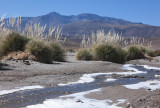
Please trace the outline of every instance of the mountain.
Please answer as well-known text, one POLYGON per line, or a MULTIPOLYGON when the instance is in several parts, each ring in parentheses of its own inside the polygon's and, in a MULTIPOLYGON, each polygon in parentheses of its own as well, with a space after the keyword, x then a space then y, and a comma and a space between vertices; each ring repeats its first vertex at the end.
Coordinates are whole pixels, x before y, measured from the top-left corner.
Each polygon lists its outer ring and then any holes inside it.
POLYGON ((99 29, 104 29, 105 32, 107 32, 110 30, 114 30, 115 32, 122 33, 123 36, 127 36, 146 37, 160 37, 160 27, 156 26, 146 25, 147 24, 138 23, 127 21, 120 19, 113 18, 100 16, 99 15, 87 13, 76 15, 65 16, 55 12, 51 12, 51 13, 44 15, 36 17, 22 17, 22 28, 24 28, 25 24, 28 23, 32 22, 33 23, 40 23, 43 27, 46 23, 47 25, 46 29, 47 28, 48 30, 50 26, 58 26, 62 27, 62 31, 63 35, 68 36, 75 37, 79 36, 83 36, 85 34, 90 35, 92 31, 95 31, 99 29))

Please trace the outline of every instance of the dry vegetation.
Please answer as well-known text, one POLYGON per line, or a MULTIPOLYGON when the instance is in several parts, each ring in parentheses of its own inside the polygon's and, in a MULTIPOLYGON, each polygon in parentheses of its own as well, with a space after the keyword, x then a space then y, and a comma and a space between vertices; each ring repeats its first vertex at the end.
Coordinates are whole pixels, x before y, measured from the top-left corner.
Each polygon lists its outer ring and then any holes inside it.
POLYGON ((53 60, 60 61, 65 61, 65 58, 64 51, 61 46, 59 42, 64 43, 66 39, 65 37, 64 40, 60 40, 61 36, 61 32, 62 28, 56 27, 58 28, 52 27, 50 27, 48 33, 46 33, 46 25, 44 26, 40 26, 40 22, 39 24, 32 24, 31 22, 27 24, 26 23, 25 29, 22 30, 21 27, 21 17, 14 17, 7 19, 9 20, 4 20, 4 18, 5 14, 0 20, 0 39, 1 37, 0 46, 0 57, 5 58, 2 56, 7 56, 5 55, 11 56, 14 58, 20 57, 18 56, 15 57, 15 55, 23 55, 25 59, 25 53, 28 57, 28 55, 32 55, 33 60, 36 60, 40 62, 47 63, 52 63, 53 60), (19 50, 21 53, 19 54, 19 50))
POLYGON ((96 60, 109 61, 117 63, 124 63, 129 60, 139 59, 143 58, 147 58, 151 56, 158 56, 158 49, 155 54, 155 52, 151 50, 152 46, 152 42, 150 41, 148 41, 143 38, 143 39, 132 37, 131 37, 127 39, 118 34, 113 31, 109 31, 107 34, 103 31, 105 30, 98 30, 96 33, 92 33, 91 37, 88 37, 84 36, 82 41, 81 44, 82 49, 78 51, 76 55, 76 59, 81 60, 96 60), (88 57, 92 56, 92 59, 88 59, 88 57))

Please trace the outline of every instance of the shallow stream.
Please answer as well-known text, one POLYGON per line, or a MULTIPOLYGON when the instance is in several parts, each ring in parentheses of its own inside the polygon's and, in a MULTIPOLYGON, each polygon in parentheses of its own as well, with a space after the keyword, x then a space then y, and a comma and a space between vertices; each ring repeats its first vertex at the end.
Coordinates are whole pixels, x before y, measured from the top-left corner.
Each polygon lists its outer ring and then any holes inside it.
MULTIPOLYGON (((110 86, 123 85, 127 85, 136 84, 141 82, 153 80, 158 80, 159 82, 160 69, 152 68, 144 68, 144 66, 132 65, 124 65, 124 70, 129 70, 126 72, 122 72, 98 73, 88 74, 81 77, 86 77, 86 80, 85 78, 81 78, 84 80, 80 82, 73 82, 66 84, 60 84, 56 86, 47 88, 36 89, 30 90, 23 90, 7 94, 1 95, 0 98, 0 108, 13 108, 23 107, 30 105, 32 105, 42 103, 47 99, 51 99, 56 98, 60 96, 72 94, 81 92, 88 91, 101 88, 110 86)), ((150 88, 147 89, 150 90, 150 88)))

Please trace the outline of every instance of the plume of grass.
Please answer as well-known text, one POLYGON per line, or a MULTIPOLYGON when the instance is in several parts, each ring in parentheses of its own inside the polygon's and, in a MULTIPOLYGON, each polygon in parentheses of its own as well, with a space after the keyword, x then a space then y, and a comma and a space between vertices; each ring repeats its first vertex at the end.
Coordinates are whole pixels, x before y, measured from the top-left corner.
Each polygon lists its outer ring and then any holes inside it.
MULTIPOLYGON (((36 37, 40 39, 42 39, 47 41, 51 41, 59 43, 60 41, 60 39, 62 35, 62 28, 60 27, 50 27, 48 31, 48 32, 47 34, 46 29, 47 25, 41 26, 41 24, 40 23, 36 23, 34 24, 31 22, 30 22, 26 24, 24 29, 22 31, 21 26, 21 17, 11 17, 7 19, 9 20, 5 20, 5 21, 4 23, 4 18, 5 14, 0 20, 0 36, 3 36, 4 37, 13 32, 16 32, 22 35, 24 35, 30 37, 36 37)), ((66 38, 64 38, 63 42, 65 42, 66 38)))
POLYGON ((115 31, 109 31, 107 34, 103 31, 105 30, 97 30, 97 32, 95 33, 92 32, 91 36, 86 38, 85 34, 81 42, 81 47, 89 47, 102 44, 114 44, 119 45, 117 44, 122 44, 124 40, 122 36, 117 33, 113 32, 115 31))
POLYGON ((10 17, 7 21, 6 19, 4 24, 4 15, 0 20, 0 46, 1 44, 0 51, 1 55, 8 54, 6 53, 17 51, 24 51, 24 48, 25 45, 28 41, 28 39, 32 40, 27 44, 27 50, 37 58, 40 62, 51 63, 52 60, 61 61, 65 61, 65 56, 64 51, 60 45, 59 43, 63 42, 63 44, 66 40, 66 38, 63 39, 65 40, 61 40, 62 33, 62 28, 60 27, 50 27, 48 33, 46 31, 46 26, 48 25, 42 26, 41 27, 40 23, 32 24, 34 23, 30 22, 25 25, 25 29, 22 30, 21 27, 21 17, 10 17), (26 36, 21 36, 21 35, 25 35, 26 36), (4 41, 1 40, 4 39, 4 41), (26 38, 26 42, 25 40, 26 38), (22 46, 23 48, 21 48, 22 46), (50 44, 51 43, 53 44, 50 44))
POLYGON ((104 32, 104 30, 97 30, 97 32, 95 33, 92 32, 91 36, 87 37, 86 38, 85 34, 81 42, 81 47, 84 48, 98 45, 103 44, 109 44, 118 45, 122 47, 125 47, 129 45, 145 45, 149 47, 152 47, 152 41, 148 41, 143 38, 129 37, 131 38, 125 38, 120 34, 113 32, 115 31, 110 31, 107 33, 104 32))
MULTIPOLYGON (((128 39, 123 37, 117 33, 113 32, 115 31, 109 31, 107 34, 103 31, 105 30, 97 30, 97 32, 95 33, 92 32, 91 36, 89 37, 84 36, 81 42, 81 46, 82 48, 89 48, 93 49, 91 50, 95 60, 109 61, 117 63, 125 63, 127 59, 128 60, 138 59, 145 58, 148 56, 154 56, 154 54, 152 50, 150 50, 146 47, 143 46, 146 46, 151 47, 152 42, 148 41, 146 41, 143 37, 143 39, 132 37, 131 37, 128 39), (126 48, 124 47, 129 46, 131 47, 126 48), (124 48, 128 50, 126 52, 124 49, 124 48)), ((88 54, 87 50, 85 49, 84 50, 83 52, 83 49, 80 53, 82 52, 81 56, 79 57, 84 58, 85 58, 86 55, 84 54, 88 54)), ((77 54, 81 55, 79 53, 77 54)))

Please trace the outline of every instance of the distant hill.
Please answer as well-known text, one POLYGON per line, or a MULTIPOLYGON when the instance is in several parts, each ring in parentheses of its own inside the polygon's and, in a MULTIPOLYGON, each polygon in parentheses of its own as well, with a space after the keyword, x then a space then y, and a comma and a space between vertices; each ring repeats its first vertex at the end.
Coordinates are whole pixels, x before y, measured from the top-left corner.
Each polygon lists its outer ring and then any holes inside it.
POLYGON ((119 19, 107 17, 103 17, 98 15, 88 13, 76 15, 65 16, 55 12, 51 12, 51 13, 44 15, 36 17, 22 17, 22 27, 23 29, 25 24, 30 22, 35 23, 39 23, 44 26, 46 23, 47 25, 47 29, 51 26, 59 26, 63 28, 62 33, 64 34, 62 35, 73 37, 82 36, 85 34, 89 35, 92 31, 95 31, 99 29, 104 29, 105 32, 107 32, 110 30, 114 30, 115 32, 122 33, 124 37, 125 36, 129 36, 144 37, 160 37, 160 27, 156 26, 153 26, 140 23, 136 23, 119 19))

